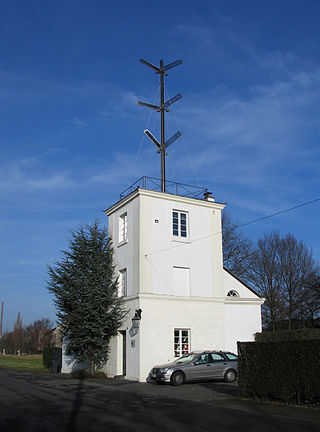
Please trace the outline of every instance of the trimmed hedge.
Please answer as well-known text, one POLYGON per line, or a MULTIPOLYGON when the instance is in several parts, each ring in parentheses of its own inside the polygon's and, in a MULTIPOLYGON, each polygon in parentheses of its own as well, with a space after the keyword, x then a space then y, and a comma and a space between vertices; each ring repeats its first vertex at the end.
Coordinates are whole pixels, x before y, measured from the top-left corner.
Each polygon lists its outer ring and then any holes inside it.
POLYGON ((255 334, 255 342, 272 342, 288 340, 299 340, 316 339, 320 339, 320 329, 316 328, 303 328, 301 329, 287 330, 272 332, 264 332, 255 334))
POLYGON ((315 340, 299 340, 268 342, 238 342, 238 371, 239 377, 238 379, 241 396, 268 399, 280 400, 293 403, 320 403, 320 339, 315 340))
POLYGON ((48 347, 44 347, 43 354, 43 364, 46 369, 53 370, 53 360, 58 361, 56 362, 61 363, 62 350, 61 348, 46 346, 48 347))
POLYGON ((91 373, 90 371, 82 369, 78 369, 80 370, 73 371, 71 374, 72 378, 81 379, 81 380, 91 378, 99 379, 103 379, 107 378, 107 375, 102 371, 98 371, 94 373, 91 373))

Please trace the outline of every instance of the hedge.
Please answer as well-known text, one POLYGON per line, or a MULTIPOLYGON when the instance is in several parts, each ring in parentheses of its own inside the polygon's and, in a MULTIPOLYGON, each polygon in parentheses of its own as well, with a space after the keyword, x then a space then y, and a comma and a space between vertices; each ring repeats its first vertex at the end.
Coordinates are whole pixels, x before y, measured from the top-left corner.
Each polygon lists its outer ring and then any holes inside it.
POLYGON ((48 347, 44 347, 43 354, 43 364, 46 369, 53 370, 53 360, 55 360, 59 363, 61 363, 60 359, 62 354, 62 350, 61 348, 46 346, 48 347))
POLYGON ((293 403, 320 403, 320 339, 300 340, 269 342, 238 342, 238 352, 239 356, 238 371, 238 379, 240 392, 241 396, 258 397, 264 399, 269 399, 280 400, 293 403))
POLYGON ((255 334, 255 342, 272 342, 288 340, 297 340, 316 339, 320 339, 320 329, 316 328, 303 328, 301 329, 287 330, 272 332, 264 332, 255 334))

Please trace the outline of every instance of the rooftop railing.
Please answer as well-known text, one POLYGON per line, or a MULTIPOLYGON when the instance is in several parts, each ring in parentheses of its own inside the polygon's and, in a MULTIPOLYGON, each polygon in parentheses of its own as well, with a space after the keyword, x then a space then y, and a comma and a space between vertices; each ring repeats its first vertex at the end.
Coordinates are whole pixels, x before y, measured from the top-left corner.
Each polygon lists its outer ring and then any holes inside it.
MULTIPOLYGON (((169 181, 166 181, 166 193, 199 199, 203 199, 204 195, 209 191, 205 188, 203 188, 186 184, 169 181)), ((155 191, 161 191, 161 181, 160 179, 144 176, 139 179, 120 194, 120 200, 127 196, 131 193, 138 188, 148 189, 155 191)))

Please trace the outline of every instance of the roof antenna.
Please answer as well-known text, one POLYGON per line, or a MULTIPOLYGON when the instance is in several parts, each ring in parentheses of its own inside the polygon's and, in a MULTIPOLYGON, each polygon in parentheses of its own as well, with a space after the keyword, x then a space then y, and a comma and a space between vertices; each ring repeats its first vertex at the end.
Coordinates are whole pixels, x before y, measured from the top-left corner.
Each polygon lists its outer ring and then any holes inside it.
POLYGON ((178 94, 174 97, 170 99, 166 102, 164 100, 164 76, 167 75, 166 71, 181 64, 182 64, 182 60, 178 60, 169 64, 165 66, 163 64, 163 60, 160 60, 160 67, 158 67, 141 58, 140 62, 154 70, 158 74, 160 74, 160 104, 159 106, 139 101, 138 100, 137 104, 160 112, 161 118, 161 143, 154 137, 150 131, 146 129, 144 132, 151 141, 158 149, 158 151, 161 155, 161 192, 166 192, 165 165, 165 156, 167 155, 166 150, 174 141, 182 135, 182 131, 179 131, 166 141, 165 140, 165 111, 168 112, 168 107, 172 104, 183 97, 181 94, 178 94))

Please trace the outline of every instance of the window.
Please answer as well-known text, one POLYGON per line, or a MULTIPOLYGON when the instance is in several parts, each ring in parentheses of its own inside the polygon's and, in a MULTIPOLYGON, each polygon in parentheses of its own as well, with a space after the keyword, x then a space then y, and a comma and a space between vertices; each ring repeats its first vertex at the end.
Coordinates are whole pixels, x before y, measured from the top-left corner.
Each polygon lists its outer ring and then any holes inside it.
POLYGON ((180 357, 190 352, 190 330, 186 329, 175 329, 174 332, 174 356, 176 357, 180 357))
POLYGON ((225 361, 225 359, 223 355, 224 354, 215 353, 211 353, 211 354, 213 361, 225 361))
POLYGON ((119 281, 118 296, 121 297, 126 296, 127 294, 127 270, 126 268, 119 271, 119 281))
POLYGON ((212 363, 213 361, 213 360, 210 354, 206 353, 202 353, 196 360, 196 364, 203 364, 212 363))
POLYGON ((225 354, 225 355, 228 359, 229 360, 238 360, 238 356, 232 353, 228 352, 227 352, 223 354, 225 354))
POLYGON ((123 242, 127 240, 127 213, 123 213, 119 218, 119 242, 123 242))
POLYGON ((232 297, 239 297, 239 293, 238 292, 234 290, 230 290, 227 295, 227 296, 232 297))
POLYGON ((172 215, 172 228, 173 236, 177 237, 186 238, 187 238, 188 234, 187 223, 188 223, 187 218, 188 213, 176 210, 173 210, 172 215))

